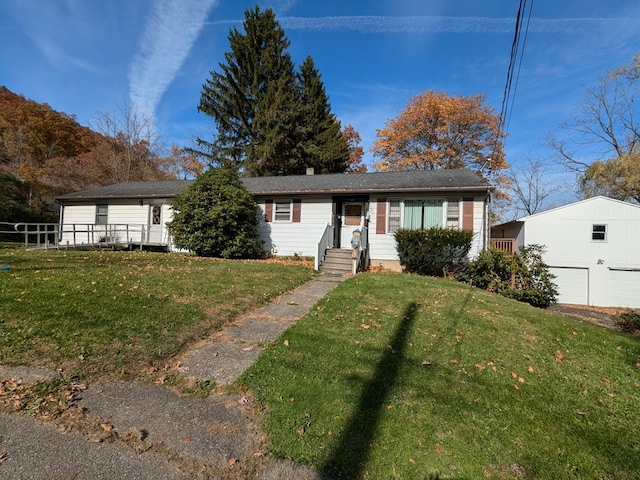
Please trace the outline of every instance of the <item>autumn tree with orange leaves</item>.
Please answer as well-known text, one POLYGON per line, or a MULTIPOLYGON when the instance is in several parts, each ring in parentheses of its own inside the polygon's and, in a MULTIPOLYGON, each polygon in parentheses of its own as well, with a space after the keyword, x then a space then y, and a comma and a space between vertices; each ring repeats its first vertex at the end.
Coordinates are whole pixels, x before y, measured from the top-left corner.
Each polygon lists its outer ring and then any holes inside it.
POLYGON ((361 138, 359 134, 352 125, 348 124, 342 131, 342 135, 347 144, 349 152, 349 156, 346 167, 346 173, 367 173, 367 167, 363 160, 364 152, 363 147, 360 146, 361 138))
POLYGON ((506 187, 507 179, 498 172, 508 167, 505 158, 502 140, 505 136, 500 127, 500 118, 486 103, 483 95, 453 97, 444 92, 427 91, 414 97, 397 117, 387 121, 384 128, 377 131, 377 137, 372 148, 373 154, 381 160, 373 165, 379 171, 422 170, 468 168, 488 178, 498 189, 497 196, 507 197, 502 191, 506 187))

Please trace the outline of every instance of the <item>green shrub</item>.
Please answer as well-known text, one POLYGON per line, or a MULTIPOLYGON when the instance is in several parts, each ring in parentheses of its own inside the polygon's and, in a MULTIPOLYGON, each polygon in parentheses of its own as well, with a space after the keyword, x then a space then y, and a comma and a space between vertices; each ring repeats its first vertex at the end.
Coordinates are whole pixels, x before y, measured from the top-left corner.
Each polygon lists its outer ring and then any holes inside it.
POLYGON ((199 256, 206 256, 228 258, 256 258, 262 255, 263 245, 257 233, 257 205, 251 194, 246 189, 234 169, 214 168, 202 174, 187 188, 175 198, 173 203, 174 217, 168 226, 176 246, 193 252, 199 256))
POLYGON ((496 250, 491 250, 481 253, 477 259, 468 263, 465 268, 455 277, 459 280, 480 288, 541 308, 545 308, 555 302, 558 294, 556 285, 552 281, 553 275, 549 273, 548 267, 542 258, 544 247, 539 245, 520 246, 519 253, 513 254, 496 250))
POLYGON ((640 311, 630 311, 614 315, 611 317, 614 322, 619 330, 628 333, 638 336, 640 336, 640 311))
POLYGON ((457 271, 470 250, 473 236, 472 231, 453 229, 431 228, 414 230, 400 229, 395 232, 395 238, 400 262, 405 271, 422 275, 440 276, 457 271))

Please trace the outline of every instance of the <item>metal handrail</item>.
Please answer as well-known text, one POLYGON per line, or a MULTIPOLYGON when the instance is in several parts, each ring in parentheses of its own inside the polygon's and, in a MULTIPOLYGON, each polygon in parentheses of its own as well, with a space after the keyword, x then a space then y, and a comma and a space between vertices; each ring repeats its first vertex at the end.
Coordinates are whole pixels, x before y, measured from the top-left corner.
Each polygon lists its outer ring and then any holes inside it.
POLYGON ((314 262, 314 269, 319 270, 320 265, 324 260, 326 250, 333 247, 334 231, 334 227, 328 223, 327 223, 323 232, 317 244, 317 248, 315 257, 314 262))
POLYGON ((151 242, 147 224, 107 224, 103 225, 89 224, 29 223, 22 222, 16 223, 0 222, 0 234, 13 234, 20 235, 24 240, 24 247, 45 248, 74 248, 90 246, 109 246, 126 245, 130 247, 134 245, 147 245, 169 246, 169 240, 168 228, 164 225, 158 225, 160 242, 151 242))

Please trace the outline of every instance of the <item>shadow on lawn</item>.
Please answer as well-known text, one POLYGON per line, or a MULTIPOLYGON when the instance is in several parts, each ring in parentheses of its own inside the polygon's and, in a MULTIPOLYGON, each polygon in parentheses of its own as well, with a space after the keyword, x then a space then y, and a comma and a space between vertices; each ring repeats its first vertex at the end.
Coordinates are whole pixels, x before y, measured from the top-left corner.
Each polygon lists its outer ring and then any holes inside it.
POLYGON ((403 354, 411 327, 414 322, 417 308, 416 302, 412 302, 406 308, 403 315, 403 319, 398 325, 390 343, 385 350, 372 377, 365 386, 359 400, 354 414, 348 423, 339 443, 338 443, 321 470, 329 474, 337 474, 342 478, 356 479, 361 477, 368 460, 371 444, 375 439, 376 432, 380 417, 385 408, 390 393, 394 388, 404 356, 403 354))

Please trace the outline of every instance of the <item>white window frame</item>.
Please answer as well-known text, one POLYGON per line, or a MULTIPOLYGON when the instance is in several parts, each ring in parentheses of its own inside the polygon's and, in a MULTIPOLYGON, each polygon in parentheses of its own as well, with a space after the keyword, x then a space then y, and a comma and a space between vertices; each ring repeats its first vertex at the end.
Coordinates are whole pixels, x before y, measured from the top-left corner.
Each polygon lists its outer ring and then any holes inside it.
MULTIPOLYGON (((461 215, 462 209, 462 199, 423 198, 412 198, 408 200, 442 201, 442 211, 441 228, 452 228, 461 229, 462 221, 461 215), (449 221, 449 203, 454 203, 458 205, 458 212, 457 223, 455 227, 448 227, 449 221)), ((387 200, 386 230, 387 234, 394 234, 397 229, 405 228, 405 221, 404 217, 405 205, 405 199, 391 198, 387 200), (391 215, 391 207, 393 203, 399 206, 399 226, 395 229, 392 224, 391 219, 396 217, 391 215)))
POLYGON ((591 233, 591 242, 607 242, 608 238, 608 224, 592 224, 591 233), (595 230, 597 227, 602 227, 602 229, 595 230), (602 238, 596 238, 596 236, 602 236, 602 238))
POLYGON ((276 222, 286 223, 287 222, 292 222, 293 208, 293 203, 291 199, 286 200, 273 200, 273 221, 276 222), (285 212, 287 215, 287 219, 278 217, 284 217, 285 212))
POLYGON ((95 209, 95 225, 108 225, 108 204, 96 204, 95 209), (104 211, 101 210, 104 209, 104 211))
POLYGON ((461 229, 461 219, 462 203, 461 199, 452 199, 450 200, 445 200, 444 216, 445 216, 444 220, 444 224, 446 228, 450 228, 461 229), (457 213, 456 224, 455 226, 449 225, 450 221, 453 217, 450 217, 449 212, 449 205, 457 205, 457 213))
POLYGON ((404 201, 400 199, 390 199, 387 201, 387 205, 386 232, 389 234, 394 234, 397 229, 401 229, 403 225, 403 219, 404 201), (397 227, 392 225, 391 222, 392 217, 391 214, 391 207, 392 203, 397 205, 398 210, 398 215, 393 217, 394 219, 397 218, 398 222, 397 227))

